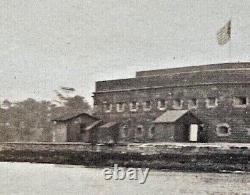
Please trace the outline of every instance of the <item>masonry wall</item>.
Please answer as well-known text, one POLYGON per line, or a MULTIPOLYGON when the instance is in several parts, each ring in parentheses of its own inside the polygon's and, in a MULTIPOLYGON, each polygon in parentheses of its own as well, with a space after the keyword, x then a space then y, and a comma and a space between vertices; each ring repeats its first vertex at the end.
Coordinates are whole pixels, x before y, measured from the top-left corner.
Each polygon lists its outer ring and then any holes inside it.
MULTIPOLYGON (((107 82, 105 85, 105 91, 97 91, 94 95, 94 100, 96 116, 106 121, 118 121, 122 124, 129 124, 129 131, 133 133, 138 125, 143 125, 147 132, 148 131, 154 119, 159 116, 167 110, 173 109, 173 99, 179 99, 183 100, 183 105, 181 109, 188 109, 188 100, 192 98, 197 98, 198 102, 198 107, 190 110, 202 121, 204 130, 207 132, 207 142, 250 142, 250 136, 249 132, 250 126, 250 105, 239 107, 235 107, 233 104, 233 98, 237 96, 246 96, 249 102, 250 94, 250 84, 246 83, 245 82, 250 80, 250 74, 239 72, 235 75, 219 74, 208 75, 206 77, 202 74, 197 77, 193 73, 193 79, 195 83, 199 81, 209 81, 211 76, 211 80, 216 79, 224 82, 212 84, 203 84, 192 86, 176 86, 154 87, 156 84, 151 82, 151 78, 143 78, 149 87, 144 89, 120 90, 115 91, 110 90, 106 87, 110 84, 109 88, 123 88, 123 85, 113 86, 113 82, 107 82), (230 135, 226 136, 218 136, 216 132, 217 124, 228 123, 231 129, 230 135), (206 107, 206 99, 209 97, 216 97, 219 105, 211 109, 206 107), (164 98, 167 102, 167 109, 162 111, 157 109, 157 101, 164 98), (130 112, 128 103, 134 101, 139 102, 138 112, 130 112), (119 102, 125 102, 125 111, 120 113, 116 112, 115 105, 119 102), (152 109, 149 111, 143 111, 142 103, 148 100, 152 101, 152 109), (106 102, 113 104, 113 109, 110 113, 106 113, 103 109, 103 102, 106 102), (226 80, 233 82, 232 78, 235 79, 235 83, 225 83, 226 80), (239 82, 243 80, 244 84, 239 82)), ((163 86, 166 80, 162 77, 158 77, 157 81, 159 85, 163 86)), ((128 81, 133 83, 134 88, 141 86, 140 81, 134 80, 128 81)), ((186 83, 186 79, 178 79, 178 82, 186 83)), ((104 87, 97 82, 97 90, 104 87)), ((192 79, 187 81, 192 84, 192 79)), ((149 137, 143 140, 148 141, 149 137)))
POLYGON ((250 165, 249 161, 250 153, 250 148, 249 144, 195 144, 191 143, 181 144, 177 143, 159 144, 149 144, 103 145, 94 145, 83 143, 0 143, 0 161, 28 162, 50 163, 61 164, 76 164, 88 166, 113 166, 117 164, 122 167, 144 167, 158 169, 186 170, 201 171, 217 171, 221 172, 226 170, 231 171, 250 171, 250 165))
POLYGON ((200 72, 206 73, 204 72, 218 71, 229 70, 227 71, 243 70, 248 70, 250 66, 250 63, 246 62, 247 63, 232 63, 214 64, 198 66, 190 66, 178 68, 164 69, 152 70, 144 71, 140 71, 136 72, 136 77, 146 77, 158 75, 177 74, 191 72, 189 73, 200 72))
POLYGON ((178 74, 155 75, 148 77, 141 77, 125 79, 114 80, 106 81, 100 81, 96 82, 96 92, 103 92, 120 91, 120 90, 124 91, 128 91, 140 89, 155 88, 155 89, 168 86, 168 87, 185 86, 198 86, 202 84, 206 85, 228 83, 228 84, 239 83, 250 83, 250 69, 246 69, 242 70, 225 70, 202 72, 190 72, 178 74))

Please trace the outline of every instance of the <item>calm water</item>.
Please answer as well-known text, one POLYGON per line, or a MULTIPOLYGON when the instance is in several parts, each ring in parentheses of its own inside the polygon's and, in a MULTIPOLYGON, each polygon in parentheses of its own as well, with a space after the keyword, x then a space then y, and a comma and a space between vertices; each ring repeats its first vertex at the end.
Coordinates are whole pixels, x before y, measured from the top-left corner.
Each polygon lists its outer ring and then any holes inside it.
POLYGON ((127 194, 131 195, 136 194, 195 194, 199 195, 204 194, 250 194, 250 174, 239 174, 197 173, 175 172, 157 171, 150 171, 146 184, 138 184, 138 181, 125 180, 123 181, 112 180, 108 181, 104 180, 102 173, 102 169, 92 168, 88 168, 81 166, 69 166, 61 165, 41 164, 19 163, 10 163, 0 162, 0 195, 30 195, 47 194, 51 195, 88 194, 88 195, 97 194, 103 195, 108 194, 127 194))

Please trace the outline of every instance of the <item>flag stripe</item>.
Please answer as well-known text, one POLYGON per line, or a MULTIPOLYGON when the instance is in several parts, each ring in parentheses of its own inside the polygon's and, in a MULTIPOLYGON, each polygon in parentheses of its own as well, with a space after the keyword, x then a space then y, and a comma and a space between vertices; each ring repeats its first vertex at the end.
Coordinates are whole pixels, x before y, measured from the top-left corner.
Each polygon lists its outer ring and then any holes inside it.
POLYGON ((221 28, 217 33, 217 40, 219 45, 223 45, 227 43, 229 40, 230 42, 231 36, 231 19, 230 21, 226 23, 226 25, 221 28))

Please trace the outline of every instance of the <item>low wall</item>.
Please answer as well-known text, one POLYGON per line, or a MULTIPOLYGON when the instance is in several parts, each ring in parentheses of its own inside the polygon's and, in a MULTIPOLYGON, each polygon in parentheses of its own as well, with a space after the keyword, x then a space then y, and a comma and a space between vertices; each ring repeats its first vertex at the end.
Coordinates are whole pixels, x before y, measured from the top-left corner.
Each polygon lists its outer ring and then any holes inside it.
POLYGON ((156 169, 188 170, 195 171, 246 171, 250 172, 250 144, 227 144, 223 143, 203 144, 196 144, 189 143, 185 144, 179 143, 138 144, 118 145, 94 145, 82 143, 0 143, 0 161, 29 162, 49 163, 60 164, 68 164, 92 166, 113 166, 116 162, 119 166, 130 167, 146 167, 156 169))

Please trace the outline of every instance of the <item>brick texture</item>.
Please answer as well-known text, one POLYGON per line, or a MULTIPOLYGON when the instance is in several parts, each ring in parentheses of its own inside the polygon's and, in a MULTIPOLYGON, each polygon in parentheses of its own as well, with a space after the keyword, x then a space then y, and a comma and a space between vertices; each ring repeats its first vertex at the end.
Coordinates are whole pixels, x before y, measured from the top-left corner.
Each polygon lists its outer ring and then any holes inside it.
MULTIPOLYGON (((203 123, 203 129, 206 134, 208 142, 250 142, 250 137, 248 131, 250 127, 250 103, 245 106, 237 107, 233 104, 234 97, 246 97, 250 100, 250 64, 246 63, 233 64, 213 65, 202 67, 196 67, 172 69, 167 69, 164 71, 153 71, 137 73, 137 78, 97 82, 94 97, 95 115, 107 122, 112 121, 121 122, 121 126, 127 124, 129 133, 126 139, 120 134, 120 141, 139 141, 143 142, 152 141, 152 137, 149 136, 149 130, 152 125, 152 121, 166 111, 157 109, 157 101, 164 98, 167 102, 167 106, 166 110, 173 110, 173 99, 180 99, 184 102, 181 109, 188 109, 203 123), (216 132, 216 128, 218 124, 226 124, 230 125, 230 134, 226 136, 219 136, 216 132), (212 108, 207 108, 206 101, 208 97, 212 97, 217 98, 217 106, 212 108), (188 106, 188 101, 193 98, 197 99, 198 103, 197 108, 191 110, 188 106), (129 103, 133 101, 139 102, 139 106, 136 112, 129 111, 129 103), (138 125, 142 125, 144 129, 143 137, 136 138, 136 129, 138 125), (143 111, 143 102, 148 101, 150 100, 153 108, 149 111, 143 111), (125 102, 125 108, 123 112, 116 112, 116 104, 119 102, 125 102), (113 105, 111 112, 106 113, 103 108, 103 102, 107 102, 113 105)), ((157 139, 153 141, 161 141, 157 139)))

